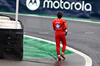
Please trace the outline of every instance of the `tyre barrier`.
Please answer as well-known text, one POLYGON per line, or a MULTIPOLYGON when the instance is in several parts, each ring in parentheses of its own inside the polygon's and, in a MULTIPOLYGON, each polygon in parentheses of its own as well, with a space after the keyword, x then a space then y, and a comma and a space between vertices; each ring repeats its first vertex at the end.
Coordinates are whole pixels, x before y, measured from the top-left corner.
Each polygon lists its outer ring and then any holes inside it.
POLYGON ((21 21, 19 21, 18 20, 17 25, 18 23, 17 28, 15 27, 16 23, 16 21, 13 21, 15 20, 10 17, 6 16, 4 16, 0 15, 0 59, 9 59, 18 60, 22 60, 23 58, 23 26, 21 21))

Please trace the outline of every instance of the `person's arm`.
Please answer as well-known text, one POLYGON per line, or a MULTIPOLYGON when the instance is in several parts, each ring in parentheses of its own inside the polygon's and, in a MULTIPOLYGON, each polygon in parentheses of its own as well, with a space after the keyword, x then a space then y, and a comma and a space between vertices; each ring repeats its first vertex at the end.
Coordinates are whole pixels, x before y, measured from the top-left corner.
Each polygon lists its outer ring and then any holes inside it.
POLYGON ((52 22, 53 28, 53 30, 55 30, 54 21, 52 22))
POLYGON ((64 26, 65 31, 68 27, 66 23, 66 21, 65 19, 64 26))
POLYGON ((67 35, 67 29, 68 27, 66 23, 66 19, 64 23, 64 24, 65 36, 67 35))

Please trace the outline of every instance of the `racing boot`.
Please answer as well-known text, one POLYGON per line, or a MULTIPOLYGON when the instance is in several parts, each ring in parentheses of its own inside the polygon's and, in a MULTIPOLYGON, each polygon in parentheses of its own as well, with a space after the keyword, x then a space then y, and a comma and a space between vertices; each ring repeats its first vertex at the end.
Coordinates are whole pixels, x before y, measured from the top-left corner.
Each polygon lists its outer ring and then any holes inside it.
POLYGON ((61 60, 61 56, 58 56, 58 60, 60 61, 61 60))
POLYGON ((65 60, 66 59, 64 55, 64 53, 62 53, 61 57, 65 60))

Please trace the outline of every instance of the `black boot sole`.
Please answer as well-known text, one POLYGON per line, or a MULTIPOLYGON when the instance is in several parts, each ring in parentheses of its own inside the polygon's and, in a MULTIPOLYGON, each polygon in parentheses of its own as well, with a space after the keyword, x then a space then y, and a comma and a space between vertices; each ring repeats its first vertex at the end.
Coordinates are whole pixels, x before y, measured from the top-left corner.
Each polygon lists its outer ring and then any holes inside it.
POLYGON ((61 57, 65 60, 67 58, 64 58, 61 54, 61 57))

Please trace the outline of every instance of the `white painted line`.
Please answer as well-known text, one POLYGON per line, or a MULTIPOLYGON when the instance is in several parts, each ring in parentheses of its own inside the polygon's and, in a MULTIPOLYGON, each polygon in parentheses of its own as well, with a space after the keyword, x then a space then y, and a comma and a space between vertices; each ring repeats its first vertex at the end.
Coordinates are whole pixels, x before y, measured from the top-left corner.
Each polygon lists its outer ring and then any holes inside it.
MULTIPOLYGON (((66 49, 67 49, 78 54, 83 57, 84 57, 85 61, 86 61, 85 66, 92 66, 92 59, 87 55, 77 50, 67 46, 66 49)), ((27 37, 28 37, 39 40, 47 42, 54 44, 56 44, 56 43, 51 41, 39 38, 26 35, 23 35, 27 37)), ((61 45, 62 47, 62 44, 61 45)))
MULTIPOLYGON (((65 20, 69 20, 81 22, 93 23, 100 24, 100 22, 91 21, 91 20, 79 19, 68 19, 67 16, 65 20)), ((34 15, 30 15, 20 14, 18 15, 27 16, 36 17, 49 18, 55 18, 56 20, 56 17, 52 17, 44 16, 34 15)), ((12 14, 10 13, 2 13, 5 14, 12 14)), ((12 15, 14 15, 13 13, 12 15)))

